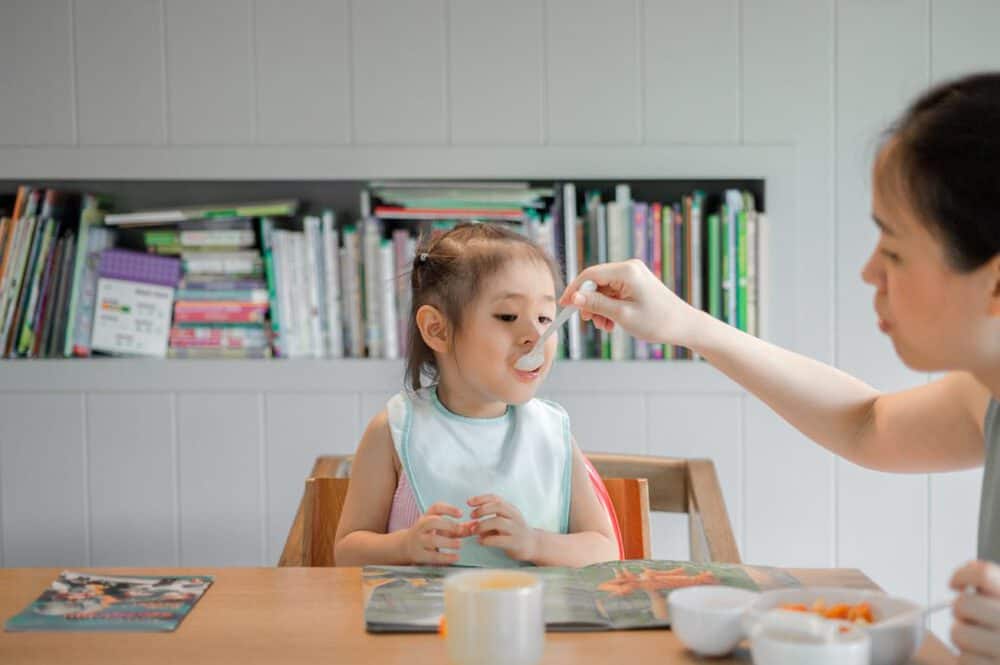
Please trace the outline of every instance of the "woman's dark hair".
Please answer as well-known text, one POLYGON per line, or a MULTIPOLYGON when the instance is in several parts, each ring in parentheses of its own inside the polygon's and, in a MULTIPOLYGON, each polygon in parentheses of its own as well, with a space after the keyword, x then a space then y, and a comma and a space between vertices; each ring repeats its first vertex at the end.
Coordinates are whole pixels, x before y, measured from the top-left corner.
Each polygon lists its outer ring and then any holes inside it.
POLYGON ((537 244, 519 233, 497 225, 473 223, 461 223, 449 231, 431 234, 422 239, 417 249, 411 274, 412 303, 408 326, 407 357, 405 383, 415 391, 420 389, 424 376, 432 383, 437 380, 438 370, 433 350, 426 345, 416 324, 416 312, 424 305, 434 306, 442 312, 454 333, 461 329, 464 308, 476 300, 484 281, 501 270, 510 260, 520 258, 536 261, 550 270, 556 289, 556 296, 561 291, 562 281, 559 269, 550 254, 537 244))
POLYGON ((982 72, 943 83, 922 94, 889 130, 891 158, 906 193, 908 202, 917 216, 944 244, 949 262, 958 271, 969 272, 983 265, 1000 252, 1000 72, 982 72))

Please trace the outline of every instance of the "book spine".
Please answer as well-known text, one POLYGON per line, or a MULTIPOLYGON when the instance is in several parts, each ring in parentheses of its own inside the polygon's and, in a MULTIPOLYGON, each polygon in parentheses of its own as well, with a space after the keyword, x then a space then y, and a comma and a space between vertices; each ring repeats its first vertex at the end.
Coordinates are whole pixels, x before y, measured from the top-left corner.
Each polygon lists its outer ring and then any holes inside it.
MULTIPOLYGON (((608 225, 608 246, 609 260, 615 262, 626 261, 629 257, 628 235, 629 231, 629 220, 626 213, 626 208, 618 201, 607 203, 608 225)), ((616 326, 610 334, 610 360, 628 360, 627 336, 620 326, 616 326)))
POLYGON ((747 268, 746 272, 747 324, 747 331, 751 334, 757 336, 758 332, 757 304, 758 294, 757 270, 758 254, 757 235, 758 217, 757 212, 752 209, 747 214, 746 239, 746 247, 747 255, 746 264, 747 268))
POLYGON ((344 353, 343 324, 341 314, 341 301, 339 253, 339 240, 333 211, 325 211, 322 217, 323 272, 325 280, 324 294, 326 299, 326 328, 327 332, 326 345, 327 354, 333 358, 342 358, 344 353))
MULTIPOLYGON (((633 233, 632 250, 632 257, 641 261, 649 267, 650 259, 647 255, 647 214, 648 208, 646 204, 637 202, 632 205, 632 229, 633 233)), ((650 356, 649 344, 643 340, 637 340, 633 341, 634 359, 641 360, 648 360, 650 356)))
POLYGON ((738 190, 726 190, 725 195, 728 214, 728 250, 727 281, 730 291, 730 295, 728 299, 728 324, 738 327, 738 317, 737 313, 738 303, 737 291, 738 287, 738 214, 742 207, 742 196, 738 190))
MULTIPOLYGON (((220 247, 248 247, 253 245, 255 240, 253 231, 249 229, 222 229, 220 230, 181 230, 178 235, 180 245, 185 246, 220 247)), ((172 244, 164 242, 162 244, 172 244)))
POLYGON ((362 286, 364 297, 365 340, 367 345, 368 356, 372 358, 380 358, 384 357, 382 322, 379 306, 381 298, 381 290, 377 284, 379 272, 378 268, 380 237, 380 224, 377 218, 369 217, 363 222, 363 253, 362 286))
POLYGON ((399 352, 400 357, 404 357, 408 347, 408 322, 410 314, 411 300, 410 273, 413 263, 413 254, 415 250, 415 243, 409 232, 404 229, 395 229, 392 234, 394 249, 395 273, 393 278, 396 294, 397 318, 397 333, 399 352))
MULTIPOLYGON (((649 234, 652 243, 651 247, 652 261, 652 271, 655 277, 662 283, 663 279, 663 264, 662 219, 662 207, 660 203, 654 203, 651 207, 649 234)), ((650 344, 650 355, 653 359, 662 360, 664 357, 664 345, 660 344, 650 344)))
MULTIPOLYGON (((575 279, 579 271, 579 258, 582 248, 577 245, 577 210, 576 189, 574 183, 566 183, 563 187, 562 208, 564 221, 563 230, 564 234, 563 239, 565 258, 565 278, 567 283, 575 279)), ((569 318, 568 327, 568 350, 570 359, 578 360, 583 357, 579 317, 574 316, 569 318)))
POLYGON ((52 334, 50 341, 45 353, 46 357, 55 357, 62 355, 66 333, 66 321, 68 314, 68 302, 69 290, 72 280, 73 262, 75 255, 77 237, 70 233, 66 238, 62 259, 56 301, 54 305, 54 318, 52 334))
POLYGON ((321 268, 320 218, 315 216, 308 216, 303 219, 304 231, 305 275, 311 345, 311 353, 314 358, 322 358, 325 354, 325 328, 326 316, 325 311, 326 303, 324 291, 326 281, 322 279, 321 268))
POLYGON ((85 357, 91 354, 91 342, 94 319, 95 305, 97 298, 97 289, 98 275, 97 270, 101 252, 112 244, 114 237, 112 230, 99 226, 91 226, 88 231, 88 251, 84 263, 84 270, 80 280, 80 296, 77 306, 76 323, 74 328, 73 349, 73 355, 85 357))
POLYGON ((299 357, 298 333, 296 314, 293 307, 293 298, 292 293, 294 289, 292 264, 293 256, 291 241, 292 232, 276 229, 272 235, 272 248, 276 269, 276 281, 278 294, 281 332, 281 347, 286 357, 291 358, 299 357))
POLYGON ((27 313, 27 307, 32 291, 34 283, 34 277, 44 241, 46 224, 44 219, 34 217, 34 231, 21 281, 20 292, 15 303, 12 324, 7 334, 4 350, 4 356, 11 357, 16 356, 19 338, 27 313))
POLYGON ((707 228, 708 260, 707 274, 708 290, 708 311, 714 318, 721 318, 720 266, 721 253, 720 240, 720 220, 718 214, 713 213, 708 216, 707 228))
POLYGON ((390 359, 399 359, 398 334, 395 281, 393 277, 395 262, 392 243, 388 239, 384 239, 380 242, 378 259, 380 271, 377 285, 381 300, 379 305, 379 309, 382 319, 383 349, 383 357, 390 359))
POLYGON ((73 342, 75 338, 75 328, 77 324, 78 306, 80 295, 80 285, 88 253, 89 230, 92 224, 99 222, 99 211, 96 197, 89 195, 84 195, 83 204, 81 210, 76 239, 76 252, 73 264, 65 335, 62 353, 67 358, 73 355, 73 342))
POLYGON ((747 321, 747 222, 746 211, 741 210, 737 217, 737 327, 744 332, 748 332, 747 321))
MULTIPOLYGON (((675 263, 674 254, 672 207, 668 204, 661 204, 661 226, 662 256, 663 265, 662 270, 662 281, 668 289, 675 292, 674 267, 675 263)), ((674 347, 669 344, 664 344, 664 359, 674 359, 674 347)))

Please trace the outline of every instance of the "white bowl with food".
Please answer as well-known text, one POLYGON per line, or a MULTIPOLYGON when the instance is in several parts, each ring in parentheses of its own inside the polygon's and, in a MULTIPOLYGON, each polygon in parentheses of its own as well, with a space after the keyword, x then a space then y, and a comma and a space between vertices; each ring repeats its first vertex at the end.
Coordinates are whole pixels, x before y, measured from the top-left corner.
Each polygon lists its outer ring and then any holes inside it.
POLYGON ((718 657, 729 653, 744 639, 743 616, 746 610, 759 597, 756 592, 734 587, 709 585, 687 587, 672 591, 668 597, 668 605, 672 631, 685 646, 699 656, 718 657))
POLYGON ((890 596, 878 591, 842 588, 806 587, 773 590, 762 592, 743 615, 744 629, 747 635, 752 635, 754 627, 768 610, 781 609, 813 613, 834 620, 846 621, 864 629, 871 636, 871 665, 899 665, 909 662, 921 643, 925 632, 922 615, 914 613, 912 620, 897 622, 880 629, 880 624, 897 615, 920 609, 918 604, 902 598, 890 596))

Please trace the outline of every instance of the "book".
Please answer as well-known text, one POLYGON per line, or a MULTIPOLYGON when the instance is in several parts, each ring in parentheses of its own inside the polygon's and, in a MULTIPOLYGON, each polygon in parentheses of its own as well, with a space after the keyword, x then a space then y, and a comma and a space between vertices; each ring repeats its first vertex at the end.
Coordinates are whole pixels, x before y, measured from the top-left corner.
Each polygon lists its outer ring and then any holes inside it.
MULTIPOLYGON (((666 627, 670 625, 667 598, 674 589, 700 585, 726 585, 755 591, 800 586, 797 579, 779 568, 717 563, 698 564, 689 562, 653 560, 605 561, 580 568, 562 567, 542 567, 522 569, 542 578, 544 589, 544 613, 547 630, 556 632, 571 631, 598 631, 666 627)), ((469 569, 457 567, 421 567, 365 566, 362 576, 366 628, 368 632, 437 632, 444 610, 443 585, 447 577, 469 569)))
POLYGON ((174 631, 215 580, 212 576, 114 576, 62 571, 46 590, 24 610, 5 622, 6 631, 100 631, 165 632, 174 631))
POLYGON ((115 226, 161 225, 192 220, 215 219, 226 219, 242 217, 281 216, 294 215, 299 203, 294 200, 276 200, 263 202, 226 204, 203 205, 165 209, 108 214, 104 219, 105 224, 115 226))

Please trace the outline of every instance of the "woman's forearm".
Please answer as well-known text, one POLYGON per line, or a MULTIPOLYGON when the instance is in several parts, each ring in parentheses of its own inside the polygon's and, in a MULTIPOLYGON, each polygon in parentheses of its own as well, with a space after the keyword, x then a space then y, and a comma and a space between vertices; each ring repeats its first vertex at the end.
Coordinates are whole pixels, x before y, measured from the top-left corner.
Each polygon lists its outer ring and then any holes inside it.
POLYGON ((536 533, 536 552, 531 562, 538 566, 565 566, 578 567, 604 561, 618 559, 618 548, 616 543, 604 535, 595 531, 559 534, 538 529, 536 533))
POLYGON ((390 565, 407 565, 411 563, 404 555, 403 541, 406 531, 398 531, 387 534, 359 530, 351 532, 340 539, 335 546, 335 561, 337 566, 390 565))
POLYGON ((806 436, 840 456, 859 464, 869 466, 872 456, 866 448, 866 435, 870 432, 874 405, 880 393, 865 383, 836 368, 758 339, 701 312, 691 348, 718 369, 755 395, 806 436))

